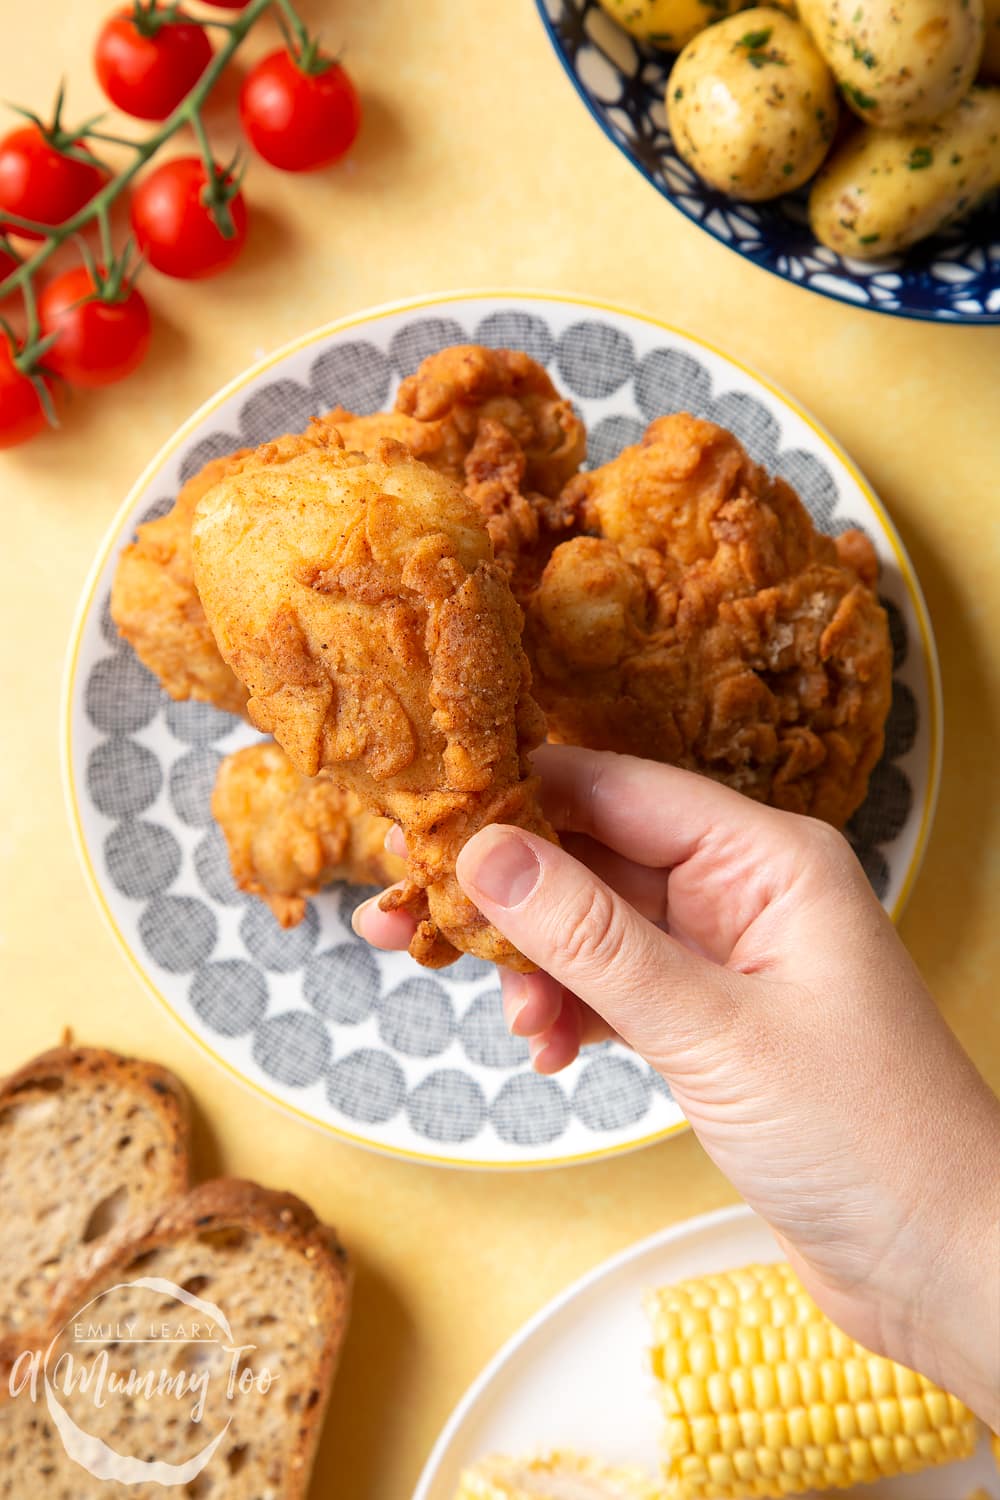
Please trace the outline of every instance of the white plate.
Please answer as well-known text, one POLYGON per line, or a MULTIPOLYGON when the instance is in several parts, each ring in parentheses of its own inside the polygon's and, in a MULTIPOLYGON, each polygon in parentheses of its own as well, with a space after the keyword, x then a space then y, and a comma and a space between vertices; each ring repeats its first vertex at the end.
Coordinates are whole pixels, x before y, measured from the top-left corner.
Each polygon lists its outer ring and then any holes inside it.
MULTIPOLYGON (((453 1500, 461 1469, 488 1454, 526 1455, 566 1447, 614 1464, 639 1464, 656 1474, 662 1421, 652 1379, 644 1365, 649 1332, 641 1301, 648 1290, 693 1276, 782 1258, 769 1229, 748 1207, 741 1205, 688 1220, 647 1238, 597 1267, 550 1302, 504 1345, 462 1398, 438 1439, 414 1492, 413 1500, 453 1500)), ((851 1492, 862 1500, 967 1500, 978 1484, 997 1494, 997 1475, 985 1439, 972 1460, 858 1488, 851 1492)))
POLYGON ((140 521, 169 507, 181 483, 210 457, 300 427, 335 402, 364 413, 390 405, 398 381, 436 348, 463 341, 520 347, 541 360, 581 409, 596 462, 609 458, 659 412, 686 407, 735 429, 757 460, 789 477, 826 530, 860 524, 876 543, 898 656, 887 754, 873 776, 871 796, 852 824, 857 846, 877 892, 893 914, 899 911, 918 867, 931 820, 940 760, 940 688, 931 631, 913 570, 885 513, 857 470, 807 414, 767 382, 708 346, 659 323, 595 303, 537 294, 446 295, 364 313, 308 334, 239 376, 183 425, 142 474, 111 527, 85 591, 71 646, 65 694, 64 742, 67 795, 81 856, 99 904, 134 967, 154 994, 213 1057, 260 1093, 335 1135, 424 1162, 506 1167, 560 1164, 614 1154, 684 1128, 681 1114, 661 1080, 622 1048, 595 1049, 556 1080, 536 1077, 528 1067, 526 1046, 504 1032, 494 969, 470 958, 431 976, 402 954, 376 955, 352 935, 348 920, 358 892, 332 889, 313 902, 302 926, 283 933, 262 904, 235 891, 207 802, 219 756, 257 737, 245 724, 199 704, 172 704, 119 639, 106 611, 117 556, 140 521))

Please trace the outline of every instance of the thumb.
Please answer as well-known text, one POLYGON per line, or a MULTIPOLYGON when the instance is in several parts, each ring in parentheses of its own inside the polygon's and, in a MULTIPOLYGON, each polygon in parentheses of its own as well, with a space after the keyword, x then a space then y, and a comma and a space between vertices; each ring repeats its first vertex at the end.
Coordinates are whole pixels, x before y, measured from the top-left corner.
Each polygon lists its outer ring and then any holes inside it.
POLYGON ((728 1025, 736 1005, 738 976, 688 950, 645 918, 565 849, 514 826, 488 825, 464 845, 455 866, 460 885, 477 907, 522 953, 585 1002, 651 1063, 669 1066, 672 1051, 703 1042, 728 1025))

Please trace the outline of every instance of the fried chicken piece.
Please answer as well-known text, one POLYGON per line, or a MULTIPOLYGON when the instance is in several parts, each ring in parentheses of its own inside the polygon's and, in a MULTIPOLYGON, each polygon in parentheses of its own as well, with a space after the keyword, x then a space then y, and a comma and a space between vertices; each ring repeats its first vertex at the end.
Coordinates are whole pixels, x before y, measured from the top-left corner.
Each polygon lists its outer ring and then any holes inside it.
MULTIPOLYGON (((112 586, 111 613, 119 631, 172 698, 204 700, 225 711, 245 714, 246 691, 222 660, 195 589, 191 557, 190 527, 198 501, 209 488, 250 460, 254 450, 245 448, 212 460, 183 486, 172 509, 165 516, 139 526, 136 540, 121 553, 112 586)), ((397 413, 380 413, 370 417, 357 417, 338 407, 326 417, 315 419, 303 434, 290 434, 276 440, 288 455, 330 441, 333 430, 343 431, 346 446, 366 450, 385 437, 404 442, 415 456, 449 474, 461 475, 466 448, 453 430, 442 424, 426 424, 397 413)))
POLYGON ((202 495, 234 468, 248 450, 242 450, 232 455, 211 460, 183 486, 172 509, 162 517, 138 526, 136 540, 124 548, 118 562, 111 591, 111 615, 120 633, 173 699, 194 698, 235 714, 245 712, 246 691, 220 657, 193 582, 190 537, 192 516, 202 495))
MULTIPOLYGON (((195 588, 191 549, 191 525, 198 501, 214 484, 253 461, 253 450, 245 448, 211 460, 181 488, 173 507, 162 517, 138 526, 136 540, 124 548, 118 562, 111 591, 111 615, 120 633, 173 699, 205 701, 224 711, 245 715, 246 690, 222 660, 195 588)), ((334 429, 329 419, 316 419, 303 434, 290 434, 275 440, 283 453, 290 455, 330 441, 334 429)))
POLYGON ((682 413, 654 420, 641 441, 599 469, 573 479, 564 496, 584 534, 557 546, 527 607, 526 645, 534 668, 534 690, 548 717, 552 739, 654 758, 708 774, 759 800, 842 826, 865 797, 869 774, 881 755, 891 692, 891 651, 886 617, 873 591, 878 566, 870 542, 858 531, 833 539, 818 533, 790 485, 753 464, 734 435, 717 426, 682 413))
POLYGON ((397 411, 382 412, 358 416, 338 406, 321 420, 326 426, 338 428, 346 450, 356 450, 370 455, 381 440, 395 441, 406 447, 412 456, 437 471, 461 483, 463 475, 467 444, 452 424, 441 421, 422 421, 397 411))
POLYGON ((555 543, 566 536, 571 515, 559 496, 567 480, 577 471, 586 451, 586 432, 570 403, 561 397, 542 366, 522 352, 469 345, 452 347, 430 356, 400 386, 394 412, 356 418, 339 407, 326 420, 339 424, 346 446, 368 452, 380 436, 402 442, 416 458, 460 482, 481 511, 494 544, 496 561, 505 569, 517 598, 534 586, 555 543))
MULTIPOLYGON (((529 444, 530 468, 552 485, 552 495, 577 467, 585 449, 585 433, 568 403, 561 400, 542 368, 523 354, 462 346, 427 359, 409 383, 415 415, 403 409, 359 417, 340 407, 311 423, 304 434, 290 434, 276 441, 288 455, 328 443, 334 430, 342 433, 345 447, 368 453, 382 439, 394 439, 435 470, 465 483, 468 464, 475 470, 468 492, 484 496, 482 473, 498 443, 504 450, 508 477, 517 469, 516 483, 492 489, 489 502, 493 530, 504 532, 500 560, 512 578, 522 561, 533 584, 548 553, 529 553, 539 532, 533 511, 553 507, 540 496, 520 494, 529 460, 520 453, 519 436, 529 444)), ((120 633, 173 699, 194 698, 233 713, 245 713, 246 692, 220 657, 195 589, 191 562, 190 525, 199 498, 219 480, 251 460, 252 450, 243 449, 210 462, 182 488, 173 507, 165 516, 139 526, 136 540, 122 551, 112 587, 111 613, 120 633)))
POLYGON ((403 381, 397 393, 396 410, 423 423, 439 422, 455 435, 466 452, 474 445, 482 420, 501 422, 525 455, 524 479, 529 491, 554 498, 580 466, 586 452, 586 432, 570 403, 561 397, 543 367, 522 351, 456 344, 424 359, 416 372, 403 381))
POLYGON ((357 416, 337 407, 323 420, 339 429, 346 449, 370 453, 382 438, 400 442, 417 459, 460 483, 483 517, 493 544, 495 558, 508 576, 516 597, 534 586, 555 543, 566 536, 572 516, 571 508, 560 498, 526 490, 526 456, 517 439, 499 418, 482 416, 461 435, 450 418, 424 421, 396 412, 357 416))
POLYGON ((383 440, 373 457, 318 447, 289 459, 272 445, 202 498, 192 530, 196 584, 222 655, 249 690, 248 713, 255 726, 273 735, 306 777, 328 769, 374 812, 401 824, 409 852, 407 881, 382 899, 387 909, 406 908, 419 922, 409 950, 421 963, 437 968, 464 950, 516 969, 531 967, 463 895, 453 870, 462 843, 490 821, 510 822, 554 838, 539 809, 537 781, 530 775, 526 754, 545 736, 544 721, 529 691, 530 673, 521 645, 522 619, 475 508, 455 483, 414 461, 405 447, 383 440))
POLYGON ((339 786, 325 774, 310 778, 299 773, 277 743, 264 741, 228 755, 219 766, 212 798, 212 811, 226 839, 234 881, 243 890, 264 900, 282 927, 296 926, 305 916, 307 899, 337 880, 364 885, 385 885, 403 878, 406 862, 384 848, 384 838, 392 824, 370 812, 353 792, 339 786))
POLYGON ((525 491, 526 455, 507 427, 495 418, 481 418, 476 437, 464 460, 464 490, 482 515, 494 547, 495 559, 504 571, 519 602, 537 585, 543 569, 556 544, 567 537, 574 518, 573 507, 560 498, 525 491))

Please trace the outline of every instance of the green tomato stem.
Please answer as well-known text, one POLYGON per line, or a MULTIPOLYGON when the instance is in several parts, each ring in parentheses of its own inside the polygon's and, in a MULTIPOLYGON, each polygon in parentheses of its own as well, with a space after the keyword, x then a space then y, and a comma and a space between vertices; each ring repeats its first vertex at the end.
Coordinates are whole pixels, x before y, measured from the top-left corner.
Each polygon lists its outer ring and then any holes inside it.
POLYGON ((214 175, 215 165, 215 160, 202 115, 200 110, 194 110, 191 119, 191 125, 196 138, 210 184, 214 175))
POLYGON ((144 149, 145 143, 111 133, 88 128, 87 133, 88 139, 104 142, 132 150, 139 151, 144 149))
POLYGON ((5 226, 15 231, 19 229, 47 236, 51 232, 52 226, 8 212, 3 212, 2 219, 5 226))
MULTIPOLYGON (((48 229, 46 240, 0 284, 0 299, 20 288, 28 307, 32 278, 66 240, 77 234, 89 224, 101 218, 150 159, 185 126, 191 125, 197 132, 200 109, 239 46, 262 14, 277 2, 286 15, 294 14, 290 0, 251 0, 246 8, 230 26, 229 35, 197 82, 168 118, 143 142, 128 143, 136 149, 134 159, 75 214, 61 224, 48 229)), ((14 227, 43 228, 9 214, 0 214, 2 221, 14 227)), ((304 30, 296 15, 297 27, 304 30)))
POLYGON ((291 0, 277 0, 277 4, 289 26, 295 38, 301 53, 306 53, 312 44, 309 34, 304 24, 298 15, 291 0))
POLYGON ((97 216, 100 237, 101 253, 106 268, 112 265, 114 258, 114 249, 111 232, 110 217, 109 209, 107 204, 102 204, 97 216))
POLYGON ((24 344, 26 349, 35 345, 39 339, 40 328, 34 284, 28 279, 23 289, 23 299, 26 321, 26 333, 24 344))
POLYGON ((236 231, 224 183, 220 177, 201 112, 196 109, 191 121, 205 168, 206 176, 206 185, 201 195, 202 200, 209 209, 223 238, 232 238, 236 231))

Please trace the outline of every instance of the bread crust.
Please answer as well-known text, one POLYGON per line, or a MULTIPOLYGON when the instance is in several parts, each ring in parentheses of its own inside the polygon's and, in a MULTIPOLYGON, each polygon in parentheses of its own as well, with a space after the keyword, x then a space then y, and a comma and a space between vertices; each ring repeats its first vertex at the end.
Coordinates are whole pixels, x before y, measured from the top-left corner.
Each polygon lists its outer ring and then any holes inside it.
POLYGON ((0 1171, 0 1195, 4 1200, 9 1231, 0 1247, 0 1335, 43 1325, 55 1283, 95 1237, 106 1234, 117 1220, 137 1219, 155 1206, 187 1190, 190 1179, 190 1110, 187 1096, 178 1079, 163 1066, 100 1049, 62 1045, 34 1057, 0 1081, 0 1171))
MULTIPOLYGON (((75 1260, 71 1271, 54 1286, 50 1337, 99 1290, 100 1283, 126 1276, 130 1265, 148 1252, 183 1238, 233 1228, 246 1229, 281 1241, 284 1248, 326 1272, 326 1305, 315 1312, 327 1332, 320 1364, 309 1376, 311 1388, 320 1392, 317 1400, 298 1412, 296 1441, 288 1472, 288 1484, 281 1500, 304 1500, 349 1320, 354 1270, 334 1228, 322 1223, 304 1201, 290 1193, 266 1188, 245 1179, 224 1177, 204 1182, 142 1218, 123 1225, 75 1260)), ((0 1343, 0 1369, 3 1361, 3 1347, 0 1343)))
POLYGON ((80 1082, 106 1078, 125 1091, 133 1091, 160 1115, 165 1124, 176 1172, 176 1181, 169 1191, 182 1194, 187 1188, 190 1176, 190 1104, 186 1090, 175 1075, 157 1063, 122 1055, 106 1049, 61 1045, 43 1052, 0 1079, 0 1113, 9 1101, 34 1089, 45 1090, 48 1080, 62 1078, 80 1082))
POLYGON ((316 1398, 304 1403, 295 1415, 296 1429, 280 1500, 305 1500, 315 1453, 349 1319, 353 1274, 347 1255, 333 1227, 322 1224, 304 1202, 292 1194, 269 1189, 243 1179, 223 1177, 200 1184, 181 1197, 120 1226, 82 1253, 55 1285, 48 1323, 34 1335, 0 1338, 0 1417, 9 1398, 8 1375, 20 1351, 46 1346, 75 1314, 103 1289, 128 1278, 130 1269, 146 1253, 204 1235, 234 1229, 246 1230, 279 1242, 283 1251, 307 1261, 326 1289, 320 1305, 310 1305, 308 1313, 326 1333, 319 1363, 302 1372, 316 1398))

